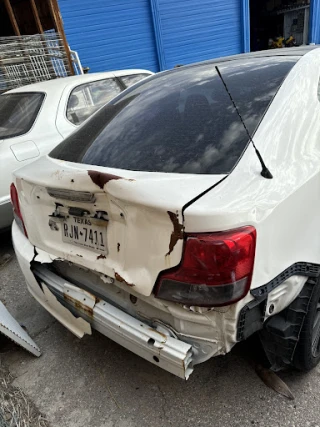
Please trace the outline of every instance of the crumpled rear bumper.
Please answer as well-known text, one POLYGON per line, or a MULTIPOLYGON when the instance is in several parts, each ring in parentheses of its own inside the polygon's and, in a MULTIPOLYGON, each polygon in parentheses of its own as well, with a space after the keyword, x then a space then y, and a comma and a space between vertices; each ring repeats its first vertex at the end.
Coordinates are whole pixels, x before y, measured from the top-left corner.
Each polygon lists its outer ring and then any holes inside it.
POLYGON ((191 345, 168 335, 151 327, 147 324, 133 317, 105 301, 76 286, 50 271, 39 266, 31 272, 30 264, 34 257, 34 248, 21 232, 14 222, 12 229, 13 241, 18 261, 27 281, 28 289, 41 305, 45 308, 64 325, 79 337, 91 333, 91 326, 114 341, 136 354, 169 372, 183 379, 188 379, 193 370, 193 349, 191 345))

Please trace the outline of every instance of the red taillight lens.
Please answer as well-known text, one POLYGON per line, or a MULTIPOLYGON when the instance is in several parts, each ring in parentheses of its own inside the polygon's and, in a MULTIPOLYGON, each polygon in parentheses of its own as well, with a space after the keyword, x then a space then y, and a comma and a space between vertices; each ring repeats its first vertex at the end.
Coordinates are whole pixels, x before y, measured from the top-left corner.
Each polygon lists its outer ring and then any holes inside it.
POLYGON ((158 279, 155 293, 157 297, 187 305, 202 306, 217 306, 228 305, 242 299, 248 292, 250 288, 254 262, 256 237, 256 231, 254 227, 249 226, 224 232, 205 234, 187 234, 182 262, 179 266, 161 273, 158 279))
POLYGON ((14 184, 12 183, 10 187, 10 191, 11 201, 13 207, 13 211, 15 220, 19 226, 26 236, 27 236, 27 234, 22 215, 20 209, 20 205, 17 190, 14 184))

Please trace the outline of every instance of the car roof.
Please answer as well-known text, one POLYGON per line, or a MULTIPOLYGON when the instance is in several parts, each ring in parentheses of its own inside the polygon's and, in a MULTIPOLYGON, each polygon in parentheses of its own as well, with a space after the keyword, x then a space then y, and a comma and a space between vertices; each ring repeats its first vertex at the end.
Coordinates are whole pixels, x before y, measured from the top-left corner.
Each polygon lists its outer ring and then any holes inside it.
POLYGON ((309 45, 307 46, 303 46, 287 48, 273 49, 265 50, 254 52, 245 53, 229 56, 212 59, 187 65, 183 65, 178 68, 194 67, 199 65, 212 64, 217 64, 227 62, 243 60, 270 57, 270 58, 282 56, 283 57, 293 56, 298 57, 302 57, 311 51, 317 49, 320 51, 320 45, 309 45))
POLYGON ((36 83, 34 83, 7 91, 5 94, 13 93, 30 92, 47 92, 45 93, 60 91, 64 90, 67 87, 77 86, 85 83, 93 81, 107 78, 118 77, 135 74, 154 74, 148 70, 140 69, 127 69, 125 70, 120 70, 105 72, 84 74, 80 75, 66 77, 43 81, 36 83))

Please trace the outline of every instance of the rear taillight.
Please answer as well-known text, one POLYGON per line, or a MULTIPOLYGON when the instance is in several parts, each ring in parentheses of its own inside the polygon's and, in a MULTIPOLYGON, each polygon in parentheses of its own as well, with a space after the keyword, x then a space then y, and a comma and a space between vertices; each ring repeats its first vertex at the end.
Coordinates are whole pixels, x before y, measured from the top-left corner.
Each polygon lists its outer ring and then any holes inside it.
POLYGON ((221 306, 231 304, 243 298, 248 292, 250 288, 254 262, 256 238, 256 231, 254 227, 248 226, 233 230, 215 233, 187 234, 182 261, 179 266, 161 273, 158 279, 155 292, 157 298, 168 300, 191 306, 221 306))
POLYGON ((21 213, 19 199, 16 187, 15 186, 13 182, 10 187, 10 193, 14 216, 15 220, 20 228, 24 233, 27 237, 27 234, 22 215, 21 213))

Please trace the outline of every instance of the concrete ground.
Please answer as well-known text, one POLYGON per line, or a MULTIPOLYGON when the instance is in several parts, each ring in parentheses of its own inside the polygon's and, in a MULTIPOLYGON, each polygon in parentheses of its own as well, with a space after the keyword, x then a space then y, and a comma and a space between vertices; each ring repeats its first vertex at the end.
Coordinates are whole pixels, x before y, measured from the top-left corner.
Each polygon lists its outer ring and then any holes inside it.
POLYGON ((26 326, 29 333, 44 352, 40 358, 36 358, 16 346, 0 357, 15 378, 14 384, 20 387, 47 418, 53 427, 121 427, 168 426, 183 427, 191 425, 223 427, 236 426, 299 426, 320 427, 320 367, 308 374, 289 372, 280 375, 295 395, 295 401, 287 400, 264 385, 252 367, 251 357, 255 348, 249 343, 236 347, 228 356, 216 358, 196 367, 189 381, 185 382, 143 360, 96 332, 79 340, 56 321, 28 294, 21 272, 14 256, 9 234, 0 235, 0 258, 6 254, 13 254, 12 260, 0 269, 0 298, 18 321, 26 326))

